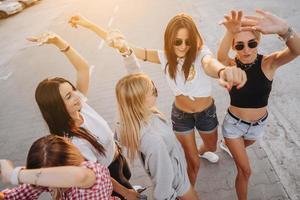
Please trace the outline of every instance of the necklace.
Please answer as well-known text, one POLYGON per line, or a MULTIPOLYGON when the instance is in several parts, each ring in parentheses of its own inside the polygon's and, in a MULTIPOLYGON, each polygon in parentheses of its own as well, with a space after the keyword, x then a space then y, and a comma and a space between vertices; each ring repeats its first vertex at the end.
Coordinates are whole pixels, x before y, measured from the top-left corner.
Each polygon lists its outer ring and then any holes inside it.
POLYGON ((195 76, 196 73, 194 64, 192 64, 189 71, 189 75, 188 76, 187 81, 193 80, 195 76))
POLYGON ((237 66, 239 66, 242 70, 247 71, 248 70, 257 63, 258 59, 257 56, 256 58, 252 63, 246 64, 242 63, 238 58, 235 58, 235 59, 237 66))

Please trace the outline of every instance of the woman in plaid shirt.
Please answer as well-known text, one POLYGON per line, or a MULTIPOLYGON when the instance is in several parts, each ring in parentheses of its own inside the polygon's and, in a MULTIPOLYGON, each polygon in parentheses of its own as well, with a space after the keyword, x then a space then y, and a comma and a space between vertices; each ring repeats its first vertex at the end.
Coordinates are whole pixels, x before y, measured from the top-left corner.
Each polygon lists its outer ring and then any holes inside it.
POLYGON ((1 174, 4 182, 10 182, 13 184, 21 184, 20 186, 10 189, 3 190, 0 194, 0 199, 9 200, 35 200, 44 192, 50 192, 53 199, 58 200, 70 200, 74 199, 79 200, 115 200, 119 198, 111 197, 112 191, 112 184, 108 169, 101 164, 85 160, 78 150, 68 139, 57 136, 49 135, 44 137, 43 137, 34 142, 29 151, 27 159, 26 169, 18 167, 14 169, 12 163, 7 160, 0 160, 1 170, 1 174))

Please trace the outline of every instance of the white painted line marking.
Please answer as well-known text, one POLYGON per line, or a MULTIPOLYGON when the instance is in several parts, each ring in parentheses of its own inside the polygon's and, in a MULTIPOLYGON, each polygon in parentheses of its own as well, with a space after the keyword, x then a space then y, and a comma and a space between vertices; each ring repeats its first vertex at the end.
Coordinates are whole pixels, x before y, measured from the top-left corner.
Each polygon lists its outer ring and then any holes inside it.
POLYGON ((112 16, 109 21, 108 26, 108 27, 112 27, 111 26, 114 20, 114 17, 112 16))
POLYGON ((98 47, 98 50, 101 50, 103 48, 104 44, 104 40, 101 40, 101 41, 98 47))
MULTIPOLYGON (((114 17, 116 13, 117 13, 119 9, 119 5, 116 5, 114 8, 113 14, 109 20, 108 24, 107 28, 108 26, 108 30, 110 28, 114 20, 114 17)), ((100 44, 98 46, 98 50, 101 50, 103 48, 105 41, 103 40, 101 40, 100 44)))
POLYGON ((5 76, 0 77, 0 80, 7 80, 12 74, 12 72, 10 72, 5 76))
POLYGON ((93 71, 95 67, 96 66, 92 65, 90 67, 89 76, 91 77, 93 71))

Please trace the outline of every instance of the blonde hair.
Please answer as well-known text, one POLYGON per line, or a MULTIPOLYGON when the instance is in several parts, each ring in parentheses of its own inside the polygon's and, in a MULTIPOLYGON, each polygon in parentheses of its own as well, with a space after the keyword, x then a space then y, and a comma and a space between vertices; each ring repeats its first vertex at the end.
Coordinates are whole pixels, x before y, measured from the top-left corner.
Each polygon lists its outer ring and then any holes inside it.
POLYGON ((152 91, 154 86, 153 83, 149 77, 143 73, 135 73, 126 76, 119 80, 116 86, 116 95, 118 106, 118 112, 120 119, 120 140, 121 144, 127 148, 127 155, 130 160, 133 161, 139 148, 141 136, 140 133, 142 126, 147 125, 147 123, 153 113, 157 114, 162 118, 161 113, 155 108, 149 108, 146 104, 146 96, 149 91, 152 91))

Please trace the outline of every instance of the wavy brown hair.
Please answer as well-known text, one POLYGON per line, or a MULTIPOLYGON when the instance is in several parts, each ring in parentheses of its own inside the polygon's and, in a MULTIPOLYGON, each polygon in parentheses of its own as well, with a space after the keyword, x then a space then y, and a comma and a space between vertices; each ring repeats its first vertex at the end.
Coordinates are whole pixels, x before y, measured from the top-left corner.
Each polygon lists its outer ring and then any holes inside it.
POLYGON ((171 79, 175 79, 176 75, 177 67, 177 56, 174 51, 174 43, 176 39, 176 35, 181 28, 186 28, 189 34, 189 38, 191 46, 185 57, 185 60, 182 69, 184 73, 186 79, 188 77, 191 65, 195 61, 199 48, 201 48, 203 44, 203 40, 201 35, 198 30, 192 18, 188 14, 181 13, 173 17, 169 22, 166 28, 164 36, 164 48, 165 52, 168 62, 165 67, 165 71, 168 70, 169 75, 171 79))
POLYGON ((69 114, 59 91, 60 84, 66 83, 70 84, 74 91, 77 91, 73 84, 64 78, 56 77, 57 78, 46 79, 39 83, 38 87, 36 89, 35 94, 35 98, 43 117, 47 124, 49 128, 51 134, 60 136, 77 137, 82 138, 88 141, 98 151, 100 155, 105 155, 105 150, 103 146, 99 143, 93 135, 89 133, 86 129, 76 126, 75 122, 69 114))

